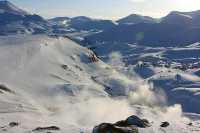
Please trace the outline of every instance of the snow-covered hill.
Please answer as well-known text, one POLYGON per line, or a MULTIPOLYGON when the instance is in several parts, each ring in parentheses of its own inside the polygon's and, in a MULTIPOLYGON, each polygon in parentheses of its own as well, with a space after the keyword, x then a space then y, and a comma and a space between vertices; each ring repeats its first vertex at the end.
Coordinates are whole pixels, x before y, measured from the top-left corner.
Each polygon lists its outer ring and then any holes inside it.
POLYGON ((38 15, 34 14, 30 14, 23 10, 19 8, 13 4, 8 1, 0 1, 0 33, 1 35, 14 34, 36 34, 47 33, 51 31, 51 29, 50 25, 45 19, 38 15))
POLYGON ((118 20, 117 21, 118 24, 129 24, 127 25, 142 23, 156 23, 156 19, 152 18, 148 16, 144 16, 136 14, 132 14, 128 16, 120 19, 118 20))
POLYGON ((107 20, 95 19, 84 16, 80 16, 76 17, 71 17, 73 18, 65 17, 58 17, 48 20, 53 26, 53 32, 57 34, 65 34, 63 35, 70 33, 85 32, 90 33, 90 34, 94 32, 95 33, 100 32, 104 30, 109 29, 115 26, 116 25, 115 22, 111 21, 112 20, 107 20))
MULTIPOLYGON (((57 130, 62 133, 90 133, 95 125, 104 122, 115 122, 124 119, 133 114, 146 118, 152 122, 152 127, 145 129, 139 129, 140 133, 152 132, 161 133, 164 131, 168 133, 187 132, 185 133, 198 132, 199 128, 197 122, 184 117, 180 106, 178 105, 167 107, 163 93, 155 92, 151 85, 129 70, 125 70, 121 61, 111 57, 109 66, 96 57, 93 52, 66 38, 42 36, 40 35, 19 35, 17 36, 8 36, 0 37, 0 87, 0 132, 16 133, 37 132, 47 132, 51 130, 38 128, 37 127, 55 126, 48 129, 57 130), (169 128, 160 128, 159 124, 164 121, 170 122, 169 128), (188 125, 191 121, 194 125, 188 125)), ((194 114, 191 116, 198 116, 194 114)))
POLYGON ((12 13, 18 15, 27 15, 29 14, 25 11, 17 7, 13 4, 6 0, 2 0, 1 2, 0 0, 0 13, 12 13))
POLYGON ((139 46, 136 44, 111 42, 109 43, 103 42, 101 43, 89 43, 91 44, 83 43, 83 44, 91 49, 95 51, 99 58, 100 58, 106 62, 109 62, 109 58, 114 55, 116 59, 117 58, 121 58, 126 65, 124 66, 130 67, 133 72, 137 73, 141 77, 154 83, 157 88, 162 88, 166 93, 169 100, 169 104, 177 103, 182 105, 185 112, 191 112, 200 113, 200 109, 198 106, 200 102, 200 98, 198 94, 200 85, 200 80, 197 76, 199 75, 200 61, 200 57, 199 53, 200 51, 199 47, 199 43, 192 44, 185 47, 181 46, 173 47, 160 47, 154 48, 156 47, 139 46), (181 77, 179 79, 180 81, 177 80, 177 77, 181 77), (183 88, 177 90, 176 88, 183 88), (191 90, 197 90, 195 91, 189 91, 191 90))

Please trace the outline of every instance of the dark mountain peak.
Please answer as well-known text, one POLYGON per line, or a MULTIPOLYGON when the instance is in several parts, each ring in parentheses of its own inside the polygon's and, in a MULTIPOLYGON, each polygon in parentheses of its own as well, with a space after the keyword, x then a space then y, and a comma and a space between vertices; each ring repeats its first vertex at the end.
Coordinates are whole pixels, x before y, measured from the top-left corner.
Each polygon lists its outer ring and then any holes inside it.
POLYGON ((175 14, 173 15, 177 14, 181 14, 183 12, 177 11, 172 11, 167 15, 171 14, 175 14))
POLYGON ((88 17, 84 16, 79 16, 71 18, 71 21, 75 21, 84 22, 92 21, 92 19, 88 17))
POLYGON ((148 16, 144 16, 137 14, 132 14, 128 16, 121 19, 117 21, 119 24, 131 24, 146 23, 155 23, 156 22, 155 19, 152 18, 148 16))
POLYGON ((144 17, 144 16, 137 14, 131 14, 126 17, 144 17))
POLYGON ((170 12, 167 16, 163 17, 161 23, 173 24, 182 25, 187 25, 192 23, 192 20, 193 18, 189 12, 181 12, 177 11, 174 11, 170 12))
POLYGON ((200 10, 195 10, 197 11, 186 12, 174 11, 170 12, 170 14, 177 15, 183 15, 193 17, 199 16, 200 14, 200 10))
POLYGON ((4 1, 0 1, 0 13, 10 13, 20 15, 27 15, 29 14, 25 11, 19 8, 10 2, 6 0, 2 0, 4 1))
POLYGON ((171 12, 166 16, 173 16, 171 15, 176 16, 190 17, 191 18, 192 17, 190 13, 192 12, 183 12, 177 11, 173 11, 171 12))
POLYGON ((188 12, 190 15, 194 17, 198 15, 199 17, 200 13, 200 10, 195 11, 189 12, 188 12))

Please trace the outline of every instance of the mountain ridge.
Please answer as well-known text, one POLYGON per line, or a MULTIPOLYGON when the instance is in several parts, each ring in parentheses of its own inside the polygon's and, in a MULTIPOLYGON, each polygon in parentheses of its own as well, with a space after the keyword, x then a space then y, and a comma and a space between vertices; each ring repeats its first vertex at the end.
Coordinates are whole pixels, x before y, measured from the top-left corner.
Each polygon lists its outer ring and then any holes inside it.
POLYGON ((2 0, 4 1, 0 1, 0 13, 7 12, 7 13, 11 13, 19 15, 29 15, 29 13, 25 11, 24 10, 19 8, 10 2, 6 0, 2 0))
POLYGON ((156 23, 156 19, 153 18, 148 16, 144 16, 137 14, 132 14, 128 16, 127 16, 116 21, 117 23, 122 24, 131 24, 146 23, 156 23))
POLYGON ((35 14, 31 14, 19 8, 10 2, 8 1, 0 1, 0 12, 1 10, 0 17, 0 34, 4 35, 9 34, 17 34, 21 33, 26 34, 32 34, 45 33, 50 30, 50 26, 46 20, 40 16, 35 14))

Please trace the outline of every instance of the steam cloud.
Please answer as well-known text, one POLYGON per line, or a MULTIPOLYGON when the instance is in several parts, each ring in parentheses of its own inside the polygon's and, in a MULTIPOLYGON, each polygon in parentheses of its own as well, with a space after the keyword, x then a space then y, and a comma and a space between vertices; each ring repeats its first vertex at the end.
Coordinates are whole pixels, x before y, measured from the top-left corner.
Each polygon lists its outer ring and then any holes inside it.
MULTIPOLYGON (((120 90, 124 96, 117 97, 101 96, 94 95, 90 89, 84 88, 74 97, 70 96, 63 95, 59 93, 47 98, 41 99, 43 104, 38 108, 42 108, 48 112, 53 118, 63 122, 63 124, 70 125, 74 125, 83 129, 91 131, 92 127, 99 124, 103 122, 114 122, 125 119, 129 116, 134 115, 138 115, 145 118, 158 123, 162 121, 179 122, 185 119, 182 115, 182 110, 180 105, 175 105, 170 107, 164 106, 166 101, 165 96, 162 92, 154 92, 151 85, 139 77, 130 69, 123 70, 125 69, 121 54, 116 51, 109 56, 110 59, 108 64, 109 64, 114 68, 111 76, 110 74, 109 80, 103 81, 104 83, 113 85, 114 90, 117 94, 120 90), (175 116, 176 120, 173 120, 175 116)), ((94 90, 100 86, 93 86, 94 90)))

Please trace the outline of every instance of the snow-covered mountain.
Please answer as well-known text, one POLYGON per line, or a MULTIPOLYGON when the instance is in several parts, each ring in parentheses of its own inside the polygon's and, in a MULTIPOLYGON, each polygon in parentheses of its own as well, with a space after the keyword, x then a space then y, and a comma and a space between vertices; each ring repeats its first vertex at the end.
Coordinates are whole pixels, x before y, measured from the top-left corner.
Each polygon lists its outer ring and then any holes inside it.
MULTIPOLYGON (((41 132, 56 131, 62 133, 70 132, 71 133, 91 133, 94 126, 104 122, 115 122, 126 118, 134 114, 152 121, 150 128, 139 128, 139 133, 153 132, 162 133, 163 131, 170 133, 184 132, 189 133, 193 131, 194 133, 198 132, 198 121, 191 120, 184 115, 179 105, 167 107, 163 93, 155 92, 148 83, 124 67, 119 60, 113 57, 109 65, 98 59, 92 51, 85 48, 66 38, 49 37, 44 35, 17 35, 0 37, 0 63, 1 67, 0 72, 0 126, 1 124, 0 132, 4 132, 13 133, 18 132, 22 133, 29 132, 41 132), (160 125, 163 121, 168 121, 171 125, 167 128, 160 128, 160 125)), ((196 118, 198 115, 187 114, 196 118)))
POLYGON ((140 24, 130 25, 118 25, 110 29, 108 29, 100 33, 90 35, 90 36, 86 37, 86 40, 93 43, 94 42, 108 42, 113 43, 111 42, 126 43, 133 43, 131 44, 137 43, 138 45, 149 46, 160 47, 164 47, 185 46, 194 43, 199 42, 200 40, 198 36, 200 32, 200 28, 198 27, 194 27, 186 25, 179 24, 163 23, 157 23, 153 24, 145 23, 138 23, 140 24))
POLYGON ((166 16, 162 18, 159 21, 161 22, 151 22, 153 18, 137 15, 131 15, 125 18, 118 21, 120 23, 128 23, 130 24, 128 25, 117 25, 112 28, 104 30, 105 31, 95 34, 93 34, 86 38, 89 42, 98 42, 96 41, 102 42, 106 42, 133 43, 131 44, 136 43, 140 45, 160 47, 160 46, 167 47, 181 45, 183 46, 198 42, 200 41, 199 37, 198 36, 200 32, 200 22, 199 24, 200 17, 200 13, 199 11, 187 12, 183 12, 173 11, 166 16))
POLYGON ((165 17, 163 17, 161 22, 166 23, 173 24, 177 24, 182 25, 180 24, 187 26, 197 27, 198 26, 199 28, 200 24, 199 22, 200 18, 200 12, 198 9, 197 11, 187 12, 182 12, 174 11, 170 13, 165 17))
POLYGON ((2 0, 1 2, 0 0, 0 13, 9 13, 19 15, 28 15, 30 14, 25 11, 19 8, 10 2, 6 0, 2 0))
POLYGON ((49 19, 48 21, 54 25, 62 25, 60 26, 65 25, 70 21, 70 18, 68 17, 57 17, 55 18, 49 19))
POLYGON ((161 22, 163 23, 174 24, 178 24, 187 25, 187 26, 191 24, 192 22, 192 18, 193 20, 192 16, 179 12, 171 12, 171 13, 167 15, 167 16, 163 18, 161 22))
POLYGON ((33 14, 33 15, 28 13, 25 11, 17 7, 11 3, 7 1, 0 1, 0 34, 4 35, 7 34, 26 33, 31 34, 44 33, 50 31, 51 28, 47 21, 40 16, 38 15, 33 14))
POLYGON ((135 44, 113 42, 115 43, 107 42, 102 43, 90 44, 86 44, 86 46, 95 51, 95 52, 101 59, 105 61, 109 61, 109 55, 116 52, 120 54, 120 56, 116 56, 116 58, 120 57, 124 61, 126 65, 134 65, 133 70, 134 71, 143 78, 147 79, 159 88, 163 88, 166 92, 169 98, 172 103, 178 103, 184 106, 183 107, 184 111, 189 112, 194 112, 199 113, 200 109, 190 105, 198 105, 200 101, 199 95, 195 94, 199 92, 199 90, 195 91, 189 91, 194 88, 198 88, 200 87, 198 75, 198 71, 200 67, 200 54, 199 43, 194 44, 184 47, 182 46, 174 48, 158 47, 157 48, 153 47, 139 46, 135 44), (175 79, 178 74, 181 78, 180 82, 175 79), (184 88, 177 90, 175 88, 184 88), (157 78, 154 80, 155 76, 157 78), (186 77, 190 77, 189 79, 186 77))
POLYGON ((144 16, 131 15, 126 18, 122 19, 118 23, 108 20, 102 20, 94 19, 82 16, 72 18, 62 17, 46 20, 39 16, 30 14, 7 1, 0 1, 0 34, 5 35, 0 37, 0 133, 48 133, 52 132, 65 133, 96 133, 101 126, 104 130, 107 126, 119 131, 126 131, 125 133, 132 129, 142 133, 199 133, 200 129, 200 110, 199 106, 200 102, 200 60, 199 28, 198 24, 199 16, 199 11, 183 13, 179 12, 173 12, 168 15, 159 23, 152 22, 152 18, 144 16), (137 122, 141 122, 146 125, 142 128, 141 123, 136 128, 137 122), (129 119, 125 120, 126 118, 130 118, 133 125, 129 125, 129 119))
POLYGON ((128 16, 120 19, 116 21, 118 22, 116 23, 123 24, 130 24, 128 25, 132 24, 145 23, 156 23, 156 19, 152 18, 148 16, 144 16, 136 14, 132 14, 128 16))
POLYGON ((104 30, 109 29, 115 26, 116 25, 114 21, 108 20, 94 19, 87 17, 83 16, 79 16, 77 17, 71 17, 73 18, 65 17, 61 17, 50 19, 49 22, 54 25, 54 33, 64 34, 72 32, 99 32, 104 30))

